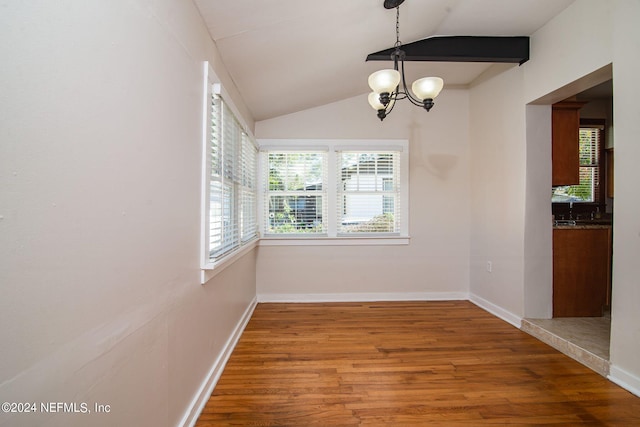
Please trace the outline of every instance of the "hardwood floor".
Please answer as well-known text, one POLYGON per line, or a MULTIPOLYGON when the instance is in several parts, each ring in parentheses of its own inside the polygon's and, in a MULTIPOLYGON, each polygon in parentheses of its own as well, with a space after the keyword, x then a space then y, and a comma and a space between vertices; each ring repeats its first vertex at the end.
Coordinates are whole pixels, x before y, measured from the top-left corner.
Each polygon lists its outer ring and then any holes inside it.
POLYGON ((335 303, 311 304, 259 304, 198 421, 197 426, 251 425, 268 426, 442 425, 612 425, 627 426, 640 425, 640 399, 554 349, 466 301, 431 302, 335 303))

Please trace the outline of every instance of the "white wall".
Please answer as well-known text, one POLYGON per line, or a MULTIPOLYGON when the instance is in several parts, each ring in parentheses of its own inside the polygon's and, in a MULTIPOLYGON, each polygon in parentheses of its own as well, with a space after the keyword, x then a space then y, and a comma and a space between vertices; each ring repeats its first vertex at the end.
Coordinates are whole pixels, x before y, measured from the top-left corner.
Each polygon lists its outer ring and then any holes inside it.
POLYGON ((552 207, 550 202, 552 182, 551 142, 551 117, 552 111, 550 105, 526 105, 526 188, 524 242, 524 317, 531 318, 552 318, 553 285, 553 255, 552 244, 553 240, 552 219, 552 207))
POLYGON ((0 425, 22 426, 175 425, 182 418, 225 343, 255 296, 255 250, 204 286, 199 283, 200 185, 203 60, 211 61, 217 74, 230 83, 199 15, 191 2, 136 0, 99 2, 61 1, 4 2, 0 7, 1 65, 0 112, 0 343, 0 402, 85 402, 111 405, 110 414, 0 414, 0 425))
POLYGON ((306 299, 338 294, 337 298, 367 298, 367 294, 383 294, 390 298, 403 293, 405 298, 418 297, 465 297, 468 290, 469 272, 469 232, 468 113, 468 99, 466 90, 444 90, 436 100, 436 106, 428 113, 405 102, 399 102, 390 116, 381 123, 367 103, 365 95, 294 114, 256 123, 256 138, 349 139, 408 139, 410 143, 410 244, 402 246, 324 246, 261 246, 258 252, 257 283, 259 298, 278 299, 284 295, 306 299))
POLYGON ((583 77, 589 75, 611 63, 612 55, 611 10, 615 2, 594 0, 581 0, 575 2, 531 36, 531 59, 521 67, 525 75, 524 84, 524 97, 526 103, 535 102, 540 98, 544 98, 544 103, 549 104, 559 101, 600 83, 611 76, 605 77, 600 81, 583 79, 583 77))
POLYGON ((524 143, 526 134, 522 87, 522 73, 520 68, 514 67, 470 89, 471 200, 471 250, 470 291, 473 295, 488 301, 513 315, 521 317, 523 312, 524 224, 526 162, 526 147, 524 143), (487 262, 491 262, 491 273, 487 267, 487 262))
POLYGON ((637 78, 640 73, 640 58, 636 53, 640 48, 640 30, 637 25, 637 18, 640 14, 640 1, 615 1, 613 32, 614 46, 613 50, 615 139, 615 177, 613 265, 612 322, 611 345, 611 375, 618 382, 632 386, 636 394, 640 395, 640 316, 640 240, 640 199, 638 189, 640 174, 636 159, 640 158, 640 142, 638 138, 637 123, 640 112, 640 87, 637 78))
POLYGON ((609 79, 613 67, 615 137, 616 143, 613 278, 613 303, 611 348, 612 378, 638 393, 640 388, 640 313, 637 309, 640 298, 639 276, 640 232, 637 219, 640 215, 640 200, 637 195, 637 183, 640 179, 640 171, 632 165, 640 150, 633 124, 639 115, 637 74, 640 68, 640 61, 634 53, 638 51, 640 34, 633 17, 640 16, 638 2, 625 0, 606 2, 583 0, 574 3, 531 37, 531 60, 519 68, 505 72, 478 84, 470 90, 472 197, 471 218, 471 293, 518 316, 543 317, 550 303, 543 301, 549 296, 551 251, 550 224, 550 207, 544 200, 543 194, 550 191, 550 183, 544 177, 550 170, 550 148, 535 146, 544 143, 545 132, 550 145, 550 126, 543 119, 544 111, 539 109, 609 79), (489 275, 483 269, 482 260, 492 258, 496 251, 513 252, 513 264, 509 274, 503 276, 489 275), (492 196, 494 192, 526 184, 526 199, 492 196), (498 228, 500 220, 507 220, 507 227, 498 228), (505 218, 509 212, 516 218, 505 218), (507 178, 511 183, 500 183, 507 178), (494 153, 497 159, 485 153, 494 153))

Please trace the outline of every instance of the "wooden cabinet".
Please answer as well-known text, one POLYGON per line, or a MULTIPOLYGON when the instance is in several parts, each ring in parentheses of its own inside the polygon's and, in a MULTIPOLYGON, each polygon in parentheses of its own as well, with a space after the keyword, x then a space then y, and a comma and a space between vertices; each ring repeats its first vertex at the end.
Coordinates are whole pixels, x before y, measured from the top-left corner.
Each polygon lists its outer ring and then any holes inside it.
POLYGON ((602 317, 605 306, 609 305, 611 241, 611 226, 591 227, 578 227, 554 228, 553 233, 553 317, 602 317))
POLYGON ((607 197, 614 198, 614 148, 610 148, 606 150, 606 173, 607 193, 607 197))
POLYGON ((586 102, 568 101, 564 101, 552 105, 552 185, 554 186, 579 184, 579 145, 580 109, 586 102))

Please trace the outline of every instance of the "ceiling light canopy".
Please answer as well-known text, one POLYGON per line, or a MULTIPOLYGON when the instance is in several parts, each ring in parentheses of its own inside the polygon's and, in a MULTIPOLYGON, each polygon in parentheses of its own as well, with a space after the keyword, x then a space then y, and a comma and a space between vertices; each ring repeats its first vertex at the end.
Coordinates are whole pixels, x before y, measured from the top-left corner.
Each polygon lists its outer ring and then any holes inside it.
POLYGON ((387 9, 392 9, 400 6, 404 1, 405 0, 385 0, 384 3, 384 7, 387 9))
POLYGON ((443 79, 436 77, 426 77, 415 81, 411 88, 411 93, 407 88, 404 72, 404 66, 405 52, 401 49, 402 45, 399 38, 399 7, 405 0, 385 0, 383 5, 387 9, 396 8, 396 41, 394 50, 389 58, 394 62, 394 69, 385 69, 372 73, 368 80, 369 85, 373 91, 368 97, 369 103, 378 113, 378 117, 382 120, 390 113, 394 106, 396 100, 407 99, 416 106, 420 106, 429 111, 434 105, 433 99, 438 96, 444 85, 443 79))

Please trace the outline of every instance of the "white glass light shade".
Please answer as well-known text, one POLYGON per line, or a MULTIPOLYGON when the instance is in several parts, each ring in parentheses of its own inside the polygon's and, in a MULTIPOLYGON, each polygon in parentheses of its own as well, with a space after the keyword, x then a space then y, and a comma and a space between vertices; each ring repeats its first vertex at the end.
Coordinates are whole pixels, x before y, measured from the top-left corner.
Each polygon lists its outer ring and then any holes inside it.
POLYGON ((385 69, 377 71, 371 74, 368 79, 368 83, 372 90, 378 94, 383 93, 389 93, 393 92, 398 85, 401 77, 399 72, 397 70, 389 69, 385 69))
POLYGON ((368 97, 368 101, 372 108, 377 111, 383 109, 385 109, 384 105, 380 102, 379 98, 379 94, 375 92, 371 92, 368 97))
MULTIPOLYGON (((379 98, 380 94, 373 92, 371 92, 368 97, 368 101, 372 108, 377 111, 386 109, 384 105, 380 102, 379 98)), ((392 99, 388 105, 387 107, 389 108, 393 106, 395 100, 392 99)))
POLYGON ((415 81, 412 85, 412 91, 418 99, 423 100, 428 99, 432 99, 436 98, 442 89, 444 84, 443 79, 438 77, 427 77, 415 81))

